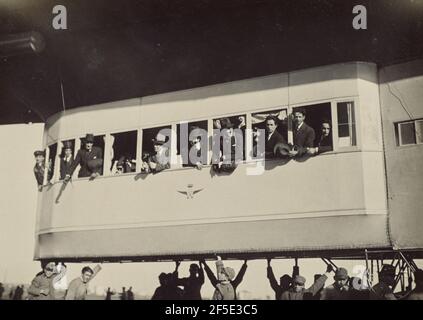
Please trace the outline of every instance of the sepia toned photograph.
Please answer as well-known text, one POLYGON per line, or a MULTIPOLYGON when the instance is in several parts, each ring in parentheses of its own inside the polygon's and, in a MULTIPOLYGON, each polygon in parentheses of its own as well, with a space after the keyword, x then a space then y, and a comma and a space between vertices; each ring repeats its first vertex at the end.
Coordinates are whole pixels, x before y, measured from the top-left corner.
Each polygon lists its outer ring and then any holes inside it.
POLYGON ((252 318, 266 309, 260 300, 423 300, 423 0, 118 0, 0 0, 0 300, 165 300, 156 315, 183 315, 193 318, 209 315, 241 315, 252 318), (198 305, 187 301, 208 300, 207 309, 198 305), (233 309, 222 306, 222 300, 234 302, 233 309))

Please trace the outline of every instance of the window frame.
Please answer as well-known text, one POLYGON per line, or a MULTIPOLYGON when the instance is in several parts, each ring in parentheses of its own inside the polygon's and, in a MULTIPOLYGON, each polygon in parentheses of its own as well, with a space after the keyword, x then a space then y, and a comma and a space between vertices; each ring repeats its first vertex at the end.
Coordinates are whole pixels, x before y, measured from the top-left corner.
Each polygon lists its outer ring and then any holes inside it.
MULTIPOLYGON (((422 141, 419 141, 418 136, 418 129, 417 123, 419 122, 423 122, 423 118, 419 118, 415 119, 410 119, 399 121, 394 122, 394 133, 395 143, 397 148, 411 147, 414 146, 423 145, 423 138, 419 139, 422 141), (404 144, 402 143, 401 130, 401 125, 404 124, 409 124, 407 123, 412 123, 414 127, 414 131, 413 129, 414 135, 415 143, 404 144)), ((422 134, 423 130, 421 130, 420 134, 422 134)))

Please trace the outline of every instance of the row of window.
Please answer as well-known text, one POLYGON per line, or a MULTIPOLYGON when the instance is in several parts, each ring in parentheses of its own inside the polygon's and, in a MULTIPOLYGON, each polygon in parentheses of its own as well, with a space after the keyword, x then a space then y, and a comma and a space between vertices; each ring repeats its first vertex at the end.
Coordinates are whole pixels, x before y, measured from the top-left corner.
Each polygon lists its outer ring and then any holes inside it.
MULTIPOLYGON (((184 158, 187 154, 186 148, 193 145, 189 138, 190 131, 200 129, 207 133, 207 139, 203 139, 203 149, 210 153, 212 149, 211 142, 212 133, 209 129, 239 129, 243 137, 242 151, 242 159, 247 160, 247 144, 246 135, 250 128, 254 135, 260 129, 266 130, 266 124, 265 119, 272 115, 277 121, 277 131, 288 143, 293 143, 292 132, 294 128, 292 117, 288 112, 287 108, 251 113, 247 124, 247 114, 241 114, 222 118, 208 119, 185 123, 176 124, 176 136, 172 132, 171 125, 152 128, 142 128, 141 159, 137 159, 138 130, 108 134, 108 150, 105 150, 106 142, 106 135, 100 135, 94 136, 94 146, 100 147, 103 153, 103 159, 109 159, 103 162, 102 174, 111 175, 134 172, 137 170, 137 161, 141 162, 155 152, 155 144, 159 133, 168 132, 166 142, 172 142, 168 140, 176 137, 176 153, 173 149, 169 152, 175 152, 181 166, 188 166, 188 160, 184 158)), ((318 145, 322 138, 322 122, 330 125, 330 135, 331 143, 339 148, 356 145, 356 132, 354 102, 348 102, 338 102, 333 110, 331 102, 304 106, 300 106, 306 113, 304 122, 315 131, 314 146, 318 145), (332 132, 333 111, 336 112, 336 136, 332 132)), ((56 180, 63 179, 66 173, 64 162, 70 157, 75 157, 77 147, 85 145, 85 137, 61 141, 60 147, 55 143, 49 146, 49 153, 48 160, 55 174, 59 173, 60 177, 52 177, 56 180), (65 153, 65 145, 71 146, 72 155, 65 153), (53 169, 60 162, 60 169, 56 170, 53 169)), ((258 140, 251 136, 252 146, 253 151, 258 140)), ((299 109, 293 108, 292 115, 299 109)), ((258 155, 250 153, 253 158, 258 155)))

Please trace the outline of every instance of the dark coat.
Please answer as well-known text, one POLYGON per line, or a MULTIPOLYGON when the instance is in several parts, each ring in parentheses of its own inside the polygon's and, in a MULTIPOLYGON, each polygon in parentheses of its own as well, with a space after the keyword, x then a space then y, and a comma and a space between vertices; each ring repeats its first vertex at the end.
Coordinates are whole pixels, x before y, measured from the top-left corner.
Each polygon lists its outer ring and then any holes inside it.
POLYGON ((318 147, 318 153, 322 153, 326 152, 333 151, 332 139, 332 135, 330 133, 329 135, 324 137, 322 135, 319 140, 319 141, 316 146, 318 147))
POLYGON ((74 160, 72 155, 69 161, 65 161, 64 157, 61 157, 60 160, 60 178, 62 181, 65 177, 74 160))
POLYGON ((80 165, 81 167, 78 174, 78 177, 89 177, 92 173, 96 172, 100 173, 101 167, 96 170, 91 170, 88 165, 88 161, 98 159, 103 159, 103 153, 101 148, 93 146, 91 152, 89 152, 85 149, 80 149, 77 154, 71 166, 67 169, 67 174, 72 175, 77 166, 80 165))
POLYGON ((286 140, 284 139, 280 133, 276 130, 275 130, 271 136, 269 140, 268 139, 268 135, 266 132, 266 138, 265 136, 266 141, 265 148, 265 157, 268 158, 273 158, 275 157, 274 152, 274 148, 276 144, 281 143, 287 144, 286 140))
POLYGON ((204 273, 203 269, 199 269, 199 276, 197 277, 193 277, 181 278, 176 280, 178 286, 183 286, 184 288, 183 299, 186 300, 201 300, 201 288, 204 283, 204 273))
MULTIPOLYGON (((35 164, 34 169, 33 168, 34 173, 38 186, 42 186, 43 184, 45 168, 45 166, 43 163, 40 167, 38 164, 35 164)), ((47 181, 50 181, 52 178, 53 173, 50 167, 48 173, 47 181)))
POLYGON ((304 122, 303 123, 299 130, 295 129, 293 131, 293 139, 294 145, 301 148, 305 148, 312 147, 314 146, 315 134, 314 129, 309 126, 304 122))

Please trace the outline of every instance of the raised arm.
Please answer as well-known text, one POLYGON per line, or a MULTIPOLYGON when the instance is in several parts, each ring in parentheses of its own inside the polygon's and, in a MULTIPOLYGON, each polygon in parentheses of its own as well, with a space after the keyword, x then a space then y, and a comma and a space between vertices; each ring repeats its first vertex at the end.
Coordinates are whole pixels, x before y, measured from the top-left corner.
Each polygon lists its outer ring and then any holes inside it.
POLYGON ((241 268, 236 277, 232 282, 232 284, 234 287, 235 288, 241 283, 246 272, 248 266, 247 265, 247 260, 244 260, 244 262, 241 268))
POLYGON ((213 272, 209 267, 203 259, 201 263, 204 265, 204 269, 211 283, 214 287, 219 283, 216 277, 213 272))
POLYGON ((313 296, 317 294, 324 286, 324 285, 330 274, 330 273, 333 269, 332 265, 329 264, 327 267, 325 274, 319 277, 307 291, 311 293, 313 296))
POLYGON ((77 287, 77 283, 74 279, 69 285, 68 289, 66 293, 65 300, 74 300, 76 299, 77 287))
POLYGON ((272 289, 276 292, 279 290, 279 286, 275 277, 274 274, 273 270, 269 262, 267 269, 267 277, 269 280, 270 285, 272 289))
POLYGON ((39 277, 35 277, 32 281, 30 286, 28 289, 28 293, 34 296, 38 296, 43 293, 46 294, 48 294, 48 292, 43 292, 43 290, 41 288, 41 284, 38 278, 39 277))
POLYGON ((57 265, 56 267, 55 274, 55 275, 53 279, 53 284, 54 284, 58 282, 65 276, 67 269, 65 264, 60 264, 61 266, 60 271, 57 265))

